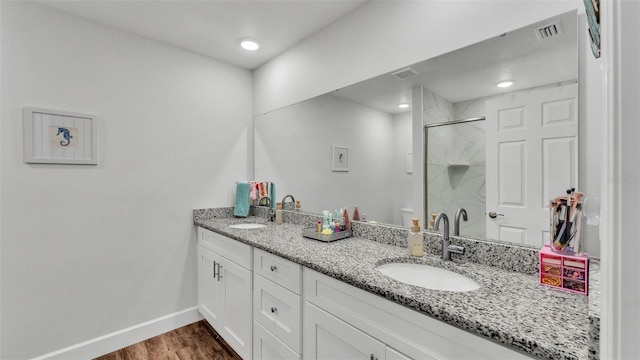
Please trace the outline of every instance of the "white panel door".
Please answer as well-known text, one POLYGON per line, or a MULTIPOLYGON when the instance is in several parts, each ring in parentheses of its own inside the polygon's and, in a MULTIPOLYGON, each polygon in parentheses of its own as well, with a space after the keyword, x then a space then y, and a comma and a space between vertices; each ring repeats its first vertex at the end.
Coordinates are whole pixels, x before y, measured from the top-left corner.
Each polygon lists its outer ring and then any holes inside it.
POLYGON ((570 84, 551 88, 541 89, 509 95, 486 102, 486 135, 487 139, 486 152, 487 157, 486 170, 486 229, 488 238, 536 246, 542 246, 549 238, 549 199, 565 193, 566 189, 578 186, 578 147, 577 84, 570 84), (496 217, 490 217, 490 213, 495 213, 496 217))
POLYGON ((252 335, 252 293, 251 272, 248 270, 232 262, 223 257, 219 257, 220 263, 220 274, 224 297, 224 321, 222 334, 226 334, 229 336, 223 336, 225 339, 243 359, 247 359, 251 357, 252 335))
POLYGON ((304 327, 303 336, 304 340, 303 351, 303 358, 309 360, 316 359, 349 360, 356 360, 385 359, 385 345, 361 331, 326 312, 307 302, 304 303, 304 327))
POLYGON ((219 266, 219 262, 215 260, 220 256, 202 246, 198 246, 199 258, 198 281, 199 311, 213 327, 217 328, 222 325, 224 314, 224 296, 222 284, 218 278, 217 273, 219 266))

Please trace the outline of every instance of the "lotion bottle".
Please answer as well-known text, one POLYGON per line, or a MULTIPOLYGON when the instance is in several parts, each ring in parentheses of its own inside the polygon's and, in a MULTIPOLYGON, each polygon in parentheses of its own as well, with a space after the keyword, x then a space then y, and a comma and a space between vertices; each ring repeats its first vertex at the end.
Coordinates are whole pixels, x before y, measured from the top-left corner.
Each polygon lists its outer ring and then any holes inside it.
POLYGON ((421 257, 424 255, 423 240, 423 235, 420 231, 419 220, 418 218, 413 218, 412 221, 413 223, 409 232, 407 241, 408 245, 408 251, 409 255, 417 257, 421 257))
POLYGON ((276 217, 275 219, 276 225, 279 225, 283 223, 282 207, 282 203, 278 202, 276 206, 276 217))

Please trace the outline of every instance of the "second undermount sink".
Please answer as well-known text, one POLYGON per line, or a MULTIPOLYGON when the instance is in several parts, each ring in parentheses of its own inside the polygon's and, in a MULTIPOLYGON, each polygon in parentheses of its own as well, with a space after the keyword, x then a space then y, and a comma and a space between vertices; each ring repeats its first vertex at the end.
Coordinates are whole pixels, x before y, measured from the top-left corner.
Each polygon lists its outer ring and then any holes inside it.
POLYGON ((242 229, 257 229, 266 227, 267 226, 263 224, 253 223, 243 223, 239 224, 230 225, 229 228, 242 229))
POLYGON ((424 264, 406 263, 389 263, 375 267, 379 272, 398 281, 408 284, 434 290, 461 292, 473 291, 479 289, 480 285, 475 281, 455 272, 440 268, 424 264))

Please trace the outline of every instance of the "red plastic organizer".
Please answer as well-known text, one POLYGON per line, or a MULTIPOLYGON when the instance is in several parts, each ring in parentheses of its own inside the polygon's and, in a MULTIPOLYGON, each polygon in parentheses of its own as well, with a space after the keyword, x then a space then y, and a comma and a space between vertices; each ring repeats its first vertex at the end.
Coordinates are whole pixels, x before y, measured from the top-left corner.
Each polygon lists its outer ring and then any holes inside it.
POLYGON ((539 256, 539 280, 540 284, 558 289, 564 291, 586 295, 588 294, 588 283, 589 263, 588 254, 578 255, 566 255, 553 252, 547 243, 540 251, 539 256))

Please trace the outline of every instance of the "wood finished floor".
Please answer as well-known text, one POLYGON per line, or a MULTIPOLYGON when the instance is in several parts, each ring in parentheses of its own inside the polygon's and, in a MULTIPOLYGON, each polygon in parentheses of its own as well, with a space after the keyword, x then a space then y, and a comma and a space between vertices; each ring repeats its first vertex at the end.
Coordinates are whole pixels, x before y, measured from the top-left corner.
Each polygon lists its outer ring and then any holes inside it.
POLYGON ((205 320, 204 320, 182 327, 121 349, 94 359, 95 360, 204 360, 216 359, 227 360, 242 360, 215 331, 205 320))

